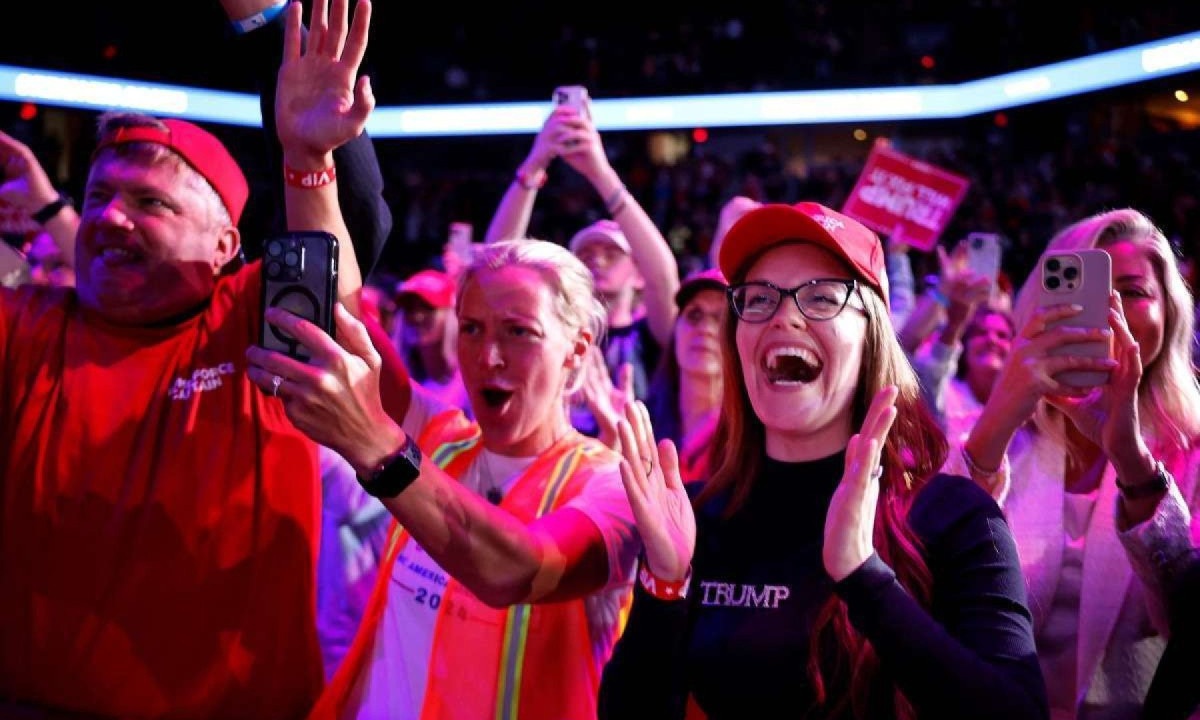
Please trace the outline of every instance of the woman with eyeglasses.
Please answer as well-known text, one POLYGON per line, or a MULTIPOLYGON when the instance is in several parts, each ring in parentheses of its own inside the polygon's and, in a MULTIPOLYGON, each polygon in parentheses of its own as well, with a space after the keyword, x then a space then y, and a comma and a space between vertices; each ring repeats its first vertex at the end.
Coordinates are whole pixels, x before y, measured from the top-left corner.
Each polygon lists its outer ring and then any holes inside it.
POLYGON ((671 439, 679 449, 684 480, 695 478, 708 447, 719 411, 722 393, 720 330, 727 314, 726 281, 718 269, 697 271, 685 278, 675 296, 678 313, 648 393, 647 408, 656 439, 671 439))
POLYGON ((600 718, 683 718, 690 696, 709 718, 1046 718, 1047 707, 1015 545, 996 503, 968 478, 938 474, 946 453, 946 441, 920 399, 918 384, 889 320, 883 250, 876 235, 852 219, 815 203, 764 206, 750 211, 730 229, 719 257, 732 311, 722 327, 725 394, 708 462, 711 473, 696 496, 680 480, 675 446, 664 440, 656 450, 644 406, 632 404, 621 424, 622 475, 644 545, 631 616, 601 682, 600 718))

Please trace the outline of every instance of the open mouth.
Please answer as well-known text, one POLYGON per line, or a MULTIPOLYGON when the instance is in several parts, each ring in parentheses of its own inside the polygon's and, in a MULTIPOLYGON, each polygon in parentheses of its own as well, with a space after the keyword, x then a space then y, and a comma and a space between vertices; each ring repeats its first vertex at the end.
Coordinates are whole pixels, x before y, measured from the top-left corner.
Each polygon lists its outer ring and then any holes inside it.
POLYGON ((797 386, 812 382, 820 375, 823 364, 812 352, 802 347, 793 346, 772 349, 763 361, 763 369, 769 382, 776 385, 789 386, 797 386))
POLYGON ((514 393, 513 391, 494 387, 485 387, 480 391, 480 395, 485 405, 492 409, 500 409, 511 399, 514 393))
POLYGON ((95 258, 105 265, 114 267, 134 264, 138 262, 142 259, 142 254, 131 248, 115 246, 100 248, 95 258))

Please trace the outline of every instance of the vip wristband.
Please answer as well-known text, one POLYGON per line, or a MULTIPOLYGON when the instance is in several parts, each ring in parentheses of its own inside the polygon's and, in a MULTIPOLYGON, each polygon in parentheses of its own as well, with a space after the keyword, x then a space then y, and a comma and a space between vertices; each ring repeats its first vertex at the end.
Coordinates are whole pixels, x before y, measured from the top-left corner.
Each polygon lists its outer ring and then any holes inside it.
POLYGON ((262 10, 262 11, 245 18, 231 22, 232 30, 237 34, 245 34, 270 23, 286 9, 288 2, 285 0, 262 10))
POLYGON ((285 182, 290 186, 302 189, 315 189, 336 182, 336 167, 332 165, 322 170, 302 172, 285 166, 284 170, 285 182))
POLYGON ((692 570, 690 564, 683 580, 675 582, 665 580, 656 576, 650 571, 644 558, 639 561, 638 572, 639 583, 646 592, 657 599, 668 601, 672 601, 686 598, 690 585, 692 570))

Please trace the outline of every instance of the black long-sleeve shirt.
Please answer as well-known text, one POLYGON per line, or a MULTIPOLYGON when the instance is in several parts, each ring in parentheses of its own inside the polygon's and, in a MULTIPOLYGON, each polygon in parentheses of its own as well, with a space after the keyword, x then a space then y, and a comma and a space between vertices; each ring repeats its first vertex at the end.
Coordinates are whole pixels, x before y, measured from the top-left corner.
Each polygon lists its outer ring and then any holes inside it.
POLYGON ((988 494, 963 477, 938 475, 924 487, 910 509, 909 522, 923 543, 923 554, 933 576, 932 608, 925 610, 898 582, 893 571, 876 555, 836 586, 825 572, 822 559, 823 530, 829 501, 842 475, 844 453, 813 462, 787 463, 768 460, 745 505, 731 518, 720 517, 726 502, 719 498, 697 511, 697 542, 690 593, 686 601, 660 601, 637 588, 629 623, 604 673, 600 696, 600 718, 681 718, 690 692, 711 719, 760 717, 828 717, 816 701, 806 670, 811 629, 830 593, 835 592, 846 602, 852 625, 873 644, 881 662, 880 685, 872 695, 870 717, 890 717, 888 682, 898 685, 922 718, 1036 719, 1048 717, 1044 683, 1036 657, 1031 620, 1015 545, 1000 510, 988 494))

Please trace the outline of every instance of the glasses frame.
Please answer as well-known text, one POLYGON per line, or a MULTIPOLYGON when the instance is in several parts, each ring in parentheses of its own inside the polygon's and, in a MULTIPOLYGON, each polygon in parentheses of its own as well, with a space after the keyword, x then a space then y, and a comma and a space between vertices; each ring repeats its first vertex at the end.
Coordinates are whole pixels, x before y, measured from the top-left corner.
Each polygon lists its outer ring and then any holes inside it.
POLYGON ((730 309, 740 321, 755 324, 761 324, 769 321, 777 314, 784 303, 784 298, 790 296, 800 313, 807 319, 814 322, 822 322, 834 319, 844 311, 849 302, 850 297, 855 293, 858 287, 857 281, 852 278, 817 278, 792 288, 783 288, 764 280, 746 282, 728 287, 726 291, 730 309), (843 285, 848 289, 841 306, 829 317, 816 318, 809 315, 799 301, 798 294, 806 288, 820 283, 835 283, 843 285), (743 288, 756 286, 768 287, 780 294, 780 301, 769 315, 760 319, 748 319, 739 311, 734 297, 736 292, 743 288))

